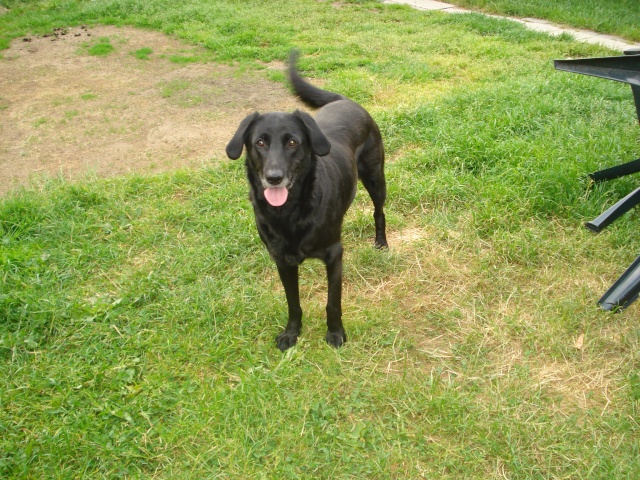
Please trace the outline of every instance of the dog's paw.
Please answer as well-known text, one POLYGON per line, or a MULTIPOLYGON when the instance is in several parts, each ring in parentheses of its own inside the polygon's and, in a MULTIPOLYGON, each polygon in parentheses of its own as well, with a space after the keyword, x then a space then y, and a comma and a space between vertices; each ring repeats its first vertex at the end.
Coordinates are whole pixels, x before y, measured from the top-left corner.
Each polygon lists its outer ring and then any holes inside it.
POLYGON ((328 331, 326 335, 326 339, 327 343, 335 348, 340 348, 347 340, 345 330, 341 328, 338 332, 334 332, 328 331))
POLYGON ((382 237, 380 238, 376 238, 374 245, 375 248, 378 249, 386 249, 388 248, 388 244, 386 238, 382 237))
POLYGON ((300 335, 296 332, 289 332, 285 330, 284 332, 279 335, 276 339, 276 343, 278 348, 283 352, 293 346, 297 343, 298 335, 300 335))

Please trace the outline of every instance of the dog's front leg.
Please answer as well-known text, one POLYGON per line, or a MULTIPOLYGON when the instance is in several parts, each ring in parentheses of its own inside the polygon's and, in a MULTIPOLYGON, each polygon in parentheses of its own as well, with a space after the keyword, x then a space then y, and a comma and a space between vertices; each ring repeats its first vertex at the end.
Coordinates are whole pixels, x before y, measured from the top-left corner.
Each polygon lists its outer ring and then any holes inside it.
POLYGON ((346 334, 342 322, 341 294, 342 286, 342 259, 343 249, 340 242, 331 248, 328 252, 325 260, 327 272, 328 284, 328 296, 326 309, 328 330, 326 336, 326 341, 332 346, 337 348, 347 341, 346 334))
POLYGON ((284 288, 288 307, 288 321, 285 330, 276 339, 277 346, 282 352, 296 344, 301 328, 302 324, 301 320, 302 316, 302 310, 300 305, 298 277, 298 266, 284 265, 278 265, 278 270, 280 278, 284 288))

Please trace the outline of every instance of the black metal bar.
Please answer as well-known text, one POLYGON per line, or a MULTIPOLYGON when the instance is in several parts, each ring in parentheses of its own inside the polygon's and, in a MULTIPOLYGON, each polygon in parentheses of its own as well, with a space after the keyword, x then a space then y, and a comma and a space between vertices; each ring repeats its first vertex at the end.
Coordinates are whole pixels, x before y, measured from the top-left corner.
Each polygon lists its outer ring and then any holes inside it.
POLYGON ((585 227, 595 232, 599 232, 625 213, 640 203, 640 188, 638 188, 611 207, 595 219, 593 221, 585 223, 585 227))
MULTIPOLYGON (((631 87, 634 98, 636 108, 637 116, 640 123, 640 87, 634 85, 630 85, 631 87)), ((631 47, 623 52, 626 56, 640 55, 640 47, 631 47)))
POLYGON ((632 90, 633 95, 636 108, 636 111, 639 122, 640 122, 640 87, 639 87, 635 85, 630 85, 632 90))
POLYGON ((640 255, 624 273, 601 298, 598 303, 603 309, 608 310, 620 311, 630 305, 637 298, 640 293, 640 255))
POLYGON ((605 169, 589 174, 589 177, 595 182, 597 182, 615 179, 623 176, 635 173, 640 172, 640 159, 638 159, 633 161, 605 169))
POLYGON ((634 85, 640 86, 640 55, 625 55, 619 56, 581 59, 559 60, 554 60, 554 67, 558 70, 598 77, 617 81, 634 85))

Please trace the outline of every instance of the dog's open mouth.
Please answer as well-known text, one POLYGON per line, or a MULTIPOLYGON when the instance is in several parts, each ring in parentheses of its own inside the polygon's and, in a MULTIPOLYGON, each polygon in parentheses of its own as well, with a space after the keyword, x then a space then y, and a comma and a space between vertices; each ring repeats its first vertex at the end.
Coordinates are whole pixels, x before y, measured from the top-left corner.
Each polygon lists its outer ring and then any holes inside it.
POLYGON ((288 197, 288 189, 285 187, 271 187, 265 189, 264 194, 265 198, 269 204, 275 207, 279 207, 283 205, 286 201, 288 197))

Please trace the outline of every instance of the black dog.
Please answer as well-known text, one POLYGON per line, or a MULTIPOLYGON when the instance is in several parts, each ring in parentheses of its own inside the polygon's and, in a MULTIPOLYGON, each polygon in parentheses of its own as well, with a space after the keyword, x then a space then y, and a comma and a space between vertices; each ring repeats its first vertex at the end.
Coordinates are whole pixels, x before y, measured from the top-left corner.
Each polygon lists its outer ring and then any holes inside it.
POLYGON ((318 258, 326 264, 328 280, 327 321, 328 330, 325 341, 337 348, 347 341, 341 318, 342 262, 341 228, 344 216, 355 196, 358 177, 362 181, 374 204, 375 244, 378 248, 387 246, 383 208, 386 196, 384 170, 384 150, 378 126, 363 107, 341 95, 320 89, 304 81, 296 71, 296 52, 290 58, 289 75, 293 90, 306 105, 320 109, 314 118, 298 109, 293 113, 254 113, 243 120, 226 148, 228 158, 238 159, 246 148, 246 171, 258 232, 277 266, 288 304, 288 322, 284 332, 276 338, 278 348, 283 351, 296 344, 302 325, 302 312, 299 298, 298 267, 306 258, 318 258))

